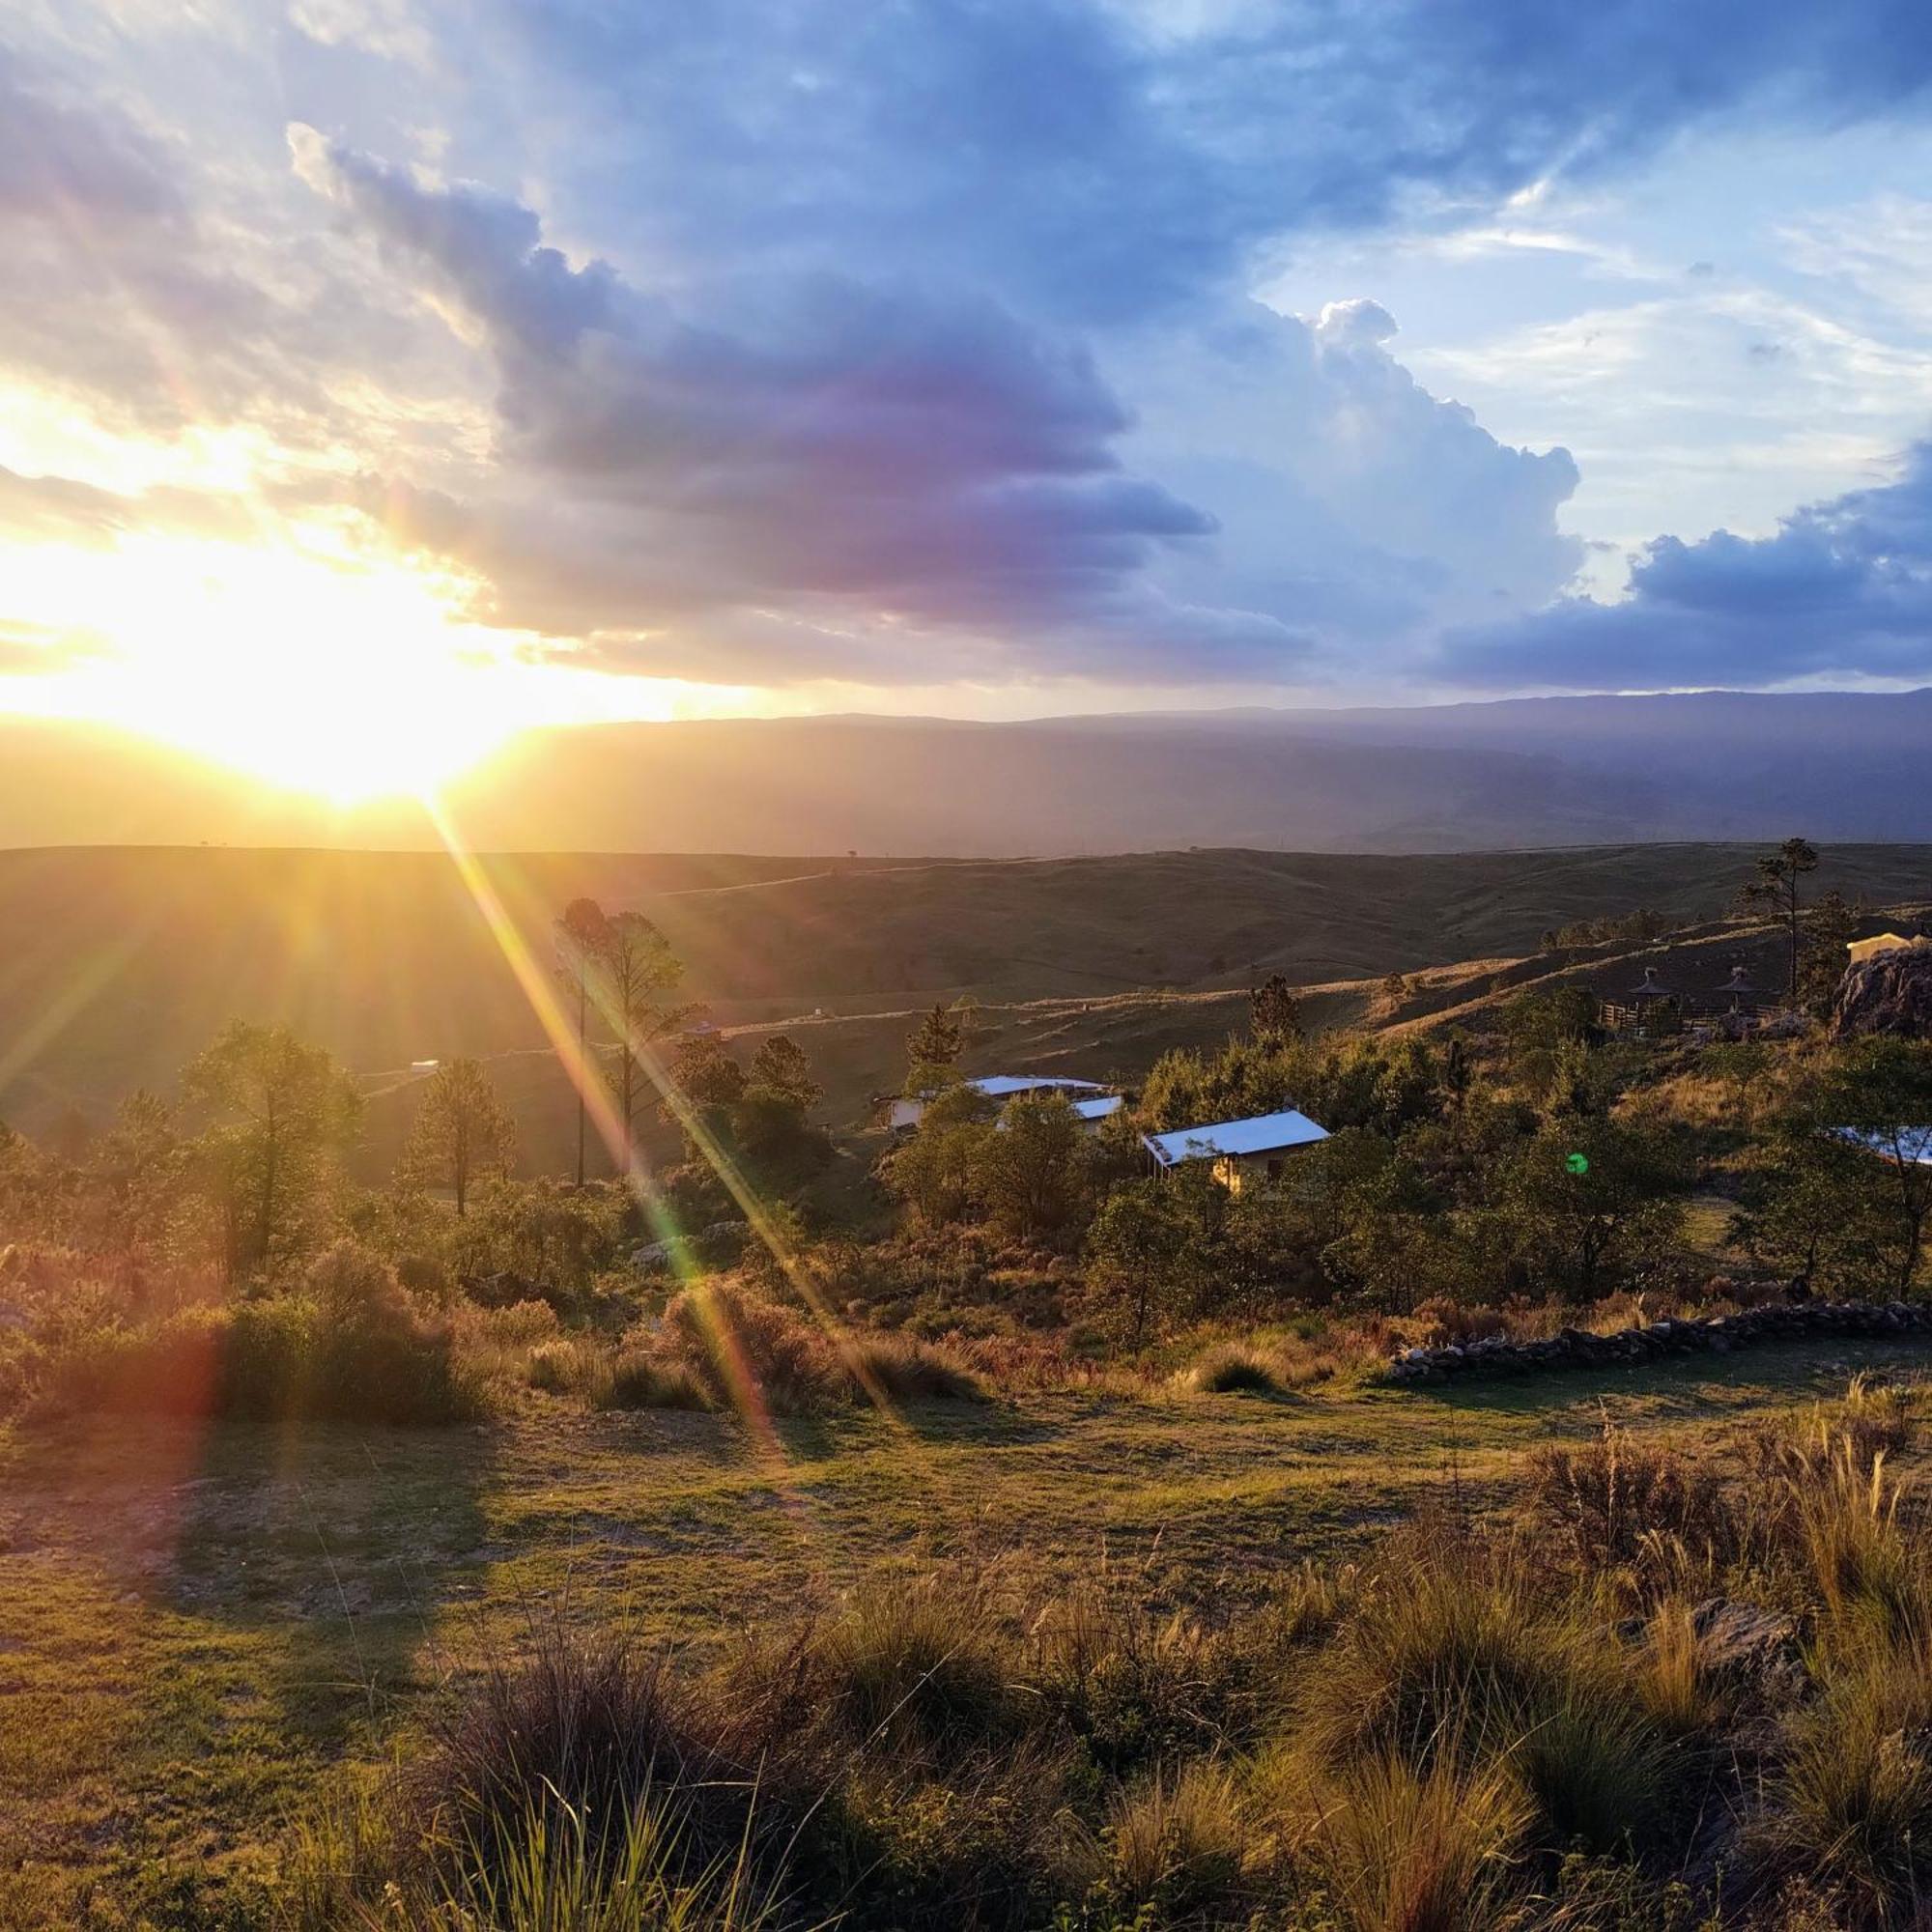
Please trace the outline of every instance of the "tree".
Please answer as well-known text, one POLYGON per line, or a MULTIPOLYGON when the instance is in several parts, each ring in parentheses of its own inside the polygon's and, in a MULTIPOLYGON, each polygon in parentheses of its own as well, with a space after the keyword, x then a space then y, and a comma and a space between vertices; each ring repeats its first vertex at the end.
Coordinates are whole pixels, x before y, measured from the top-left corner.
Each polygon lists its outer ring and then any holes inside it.
POLYGON ((964 1044, 964 1030, 960 1020, 937 1002, 907 1039, 907 1050, 913 1084, 916 1090, 931 1085, 930 1075, 947 1073, 956 1068, 964 1044))
POLYGON ((973 1203, 974 1172, 980 1144, 993 1130, 985 1119, 986 1104, 973 1089, 955 1085, 936 1097, 926 1109, 915 1133, 886 1156, 880 1167, 881 1178, 929 1227, 962 1219, 973 1203))
POLYGON ((287 1261, 318 1221, 341 1153, 354 1138, 361 1101, 352 1078, 326 1050, 299 1041, 287 1028, 233 1020, 183 1073, 184 1093, 214 1117, 202 1144, 223 1217, 224 1252, 230 1277, 287 1261))
POLYGON ((588 1012, 592 974, 609 942, 609 921, 596 900, 581 896, 568 904, 555 925, 555 946, 558 973, 576 996, 579 1063, 571 1073, 577 1096, 575 1180, 578 1187, 584 1185, 586 1105, 583 1084, 592 1077, 588 1047, 588 1012))
POLYGON ((1804 1289, 1852 1297, 1866 1295, 1885 1265, 1885 1177, 1880 1160, 1840 1136, 1820 1130, 1813 1121, 1794 1119, 1777 1123, 1745 1179, 1745 1208, 1731 1220, 1730 1236, 1751 1259, 1804 1289))
POLYGON ((1599 1008, 1596 997, 1586 986, 1572 984, 1544 991, 1521 993, 1510 1002, 1502 1016, 1513 1077, 1520 1090, 1533 1099, 1543 1100, 1557 1087, 1570 1063, 1565 1050, 1575 1044, 1592 1043, 1598 1036, 1599 1008))
POLYGON ((1278 972, 1250 991, 1251 1032, 1258 1042, 1286 1045, 1303 1038, 1304 1027, 1300 1002, 1284 975, 1278 972))
POLYGON ((1927 1131, 1932 1125, 1932 1043, 1877 1036, 1856 1041, 1820 1091, 1816 1104, 1821 1128, 1829 1134, 1852 1133, 1886 1179, 1882 1193, 1887 1206, 1886 1252, 1894 1290, 1903 1295, 1916 1279, 1924 1251, 1928 1221, 1932 1221, 1932 1163, 1925 1160, 1927 1131))
POLYGON ((1756 862, 1757 877, 1743 888, 1740 899, 1747 905, 1767 905, 1787 928, 1789 947, 1788 997, 1794 1006, 1798 1001, 1803 932, 1801 884, 1804 877, 1819 867, 1819 853, 1803 837, 1785 839, 1775 852, 1763 855, 1756 862))
POLYGON ((1082 1215, 1085 1206, 1086 1135, 1079 1118, 1063 1094, 1019 1095, 1005 1108, 996 1128, 980 1140, 971 1170, 972 1190, 979 1205, 997 1227, 1027 1239, 1060 1234, 1082 1215))
POLYGON ((754 1052, 750 1070, 751 1085, 770 1090, 793 1102, 803 1115, 822 1096, 823 1090, 815 1079, 805 1052, 789 1036, 779 1034, 767 1037, 754 1052))
POLYGON ((1800 991, 1806 1007, 1822 1018, 1829 1013, 1848 963, 1847 947, 1858 931, 1859 914, 1835 888, 1818 896, 1805 915, 1800 972, 1800 991))
POLYGON ((599 1000, 618 1044, 618 1108, 625 1134, 624 1162, 626 1174, 636 1168, 635 1138, 638 1115, 644 1098, 637 1080, 640 1057, 697 1011, 695 1005, 674 1003, 668 997, 682 982, 683 967, 659 928, 641 914, 625 911, 609 920, 596 957, 599 1000))
POLYGON ((1466 1107, 1475 1079, 1475 1070, 1466 1037, 1459 1032, 1450 1036, 1444 1046, 1439 1065, 1438 1083, 1444 1113, 1460 1119, 1466 1107))
POLYGON ((1503 1162, 1490 1202, 1488 1232, 1520 1271, 1560 1287, 1579 1301, 1598 1297, 1623 1273, 1663 1256, 1682 1235, 1684 1168, 1666 1138, 1655 1129, 1595 1118, 1550 1122, 1503 1162))
POLYGON ((1214 1278, 1211 1244, 1202 1218, 1204 1207, 1198 1188, 1187 1184, 1184 1169, 1168 1179, 1143 1179, 1117 1189, 1106 1201, 1093 1224, 1087 1242, 1093 1288, 1115 1326, 1135 1349, 1178 1320, 1191 1319, 1209 1294, 1214 1278))
POLYGON ((443 1063, 427 1083, 404 1154, 402 1171, 412 1179, 452 1190, 457 1216, 466 1215, 471 1181, 480 1176, 507 1174, 514 1152, 514 1126, 486 1073, 475 1059, 459 1058, 443 1063))

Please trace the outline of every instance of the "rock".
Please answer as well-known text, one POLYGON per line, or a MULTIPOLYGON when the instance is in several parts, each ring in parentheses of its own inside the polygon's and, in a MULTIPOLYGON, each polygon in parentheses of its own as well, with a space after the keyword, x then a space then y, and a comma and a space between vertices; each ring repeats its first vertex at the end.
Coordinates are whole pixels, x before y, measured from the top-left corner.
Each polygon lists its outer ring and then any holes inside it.
POLYGON ((1791 1617, 1751 1604, 1716 1597, 1695 1605, 1690 1614, 1699 1668, 1722 1687, 1766 1695, 1792 1695, 1803 1690, 1805 1674, 1796 1623, 1791 1617))
POLYGON ((1831 1031, 1836 1038, 1882 1034, 1917 1039, 1932 1037, 1932 945, 1916 945, 1877 953, 1849 967, 1840 982, 1830 1020, 1831 1031))

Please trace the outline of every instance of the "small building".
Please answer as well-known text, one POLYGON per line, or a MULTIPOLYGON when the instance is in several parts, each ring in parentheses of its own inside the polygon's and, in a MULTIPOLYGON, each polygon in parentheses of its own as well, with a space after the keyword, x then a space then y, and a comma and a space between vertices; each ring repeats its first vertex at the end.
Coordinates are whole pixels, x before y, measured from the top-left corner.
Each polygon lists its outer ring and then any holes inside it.
POLYGON ((1142 1137, 1157 1172, 1164 1174, 1190 1160, 1211 1160, 1213 1177, 1233 1193, 1239 1193, 1250 1179, 1279 1177, 1289 1154, 1329 1138, 1326 1130, 1299 1111, 1291 1109, 1263 1116, 1180 1129, 1142 1137))
POLYGON ((1658 979, 1655 967, 1646 966, 1640 983, 1622 994, 1605 1001, 1602 1011, 1605 1024, 1614 1030, 1649 1033, 1671 1029, 1682 1017, 1682 1000, 1679 992, 1658 979))
POLYGON ((1104 1094, 1098 1096, 1073 1101, 1073 1111, 1090 1132, 1096 1132, 1104 1121, 1121 1110, 1125 1103, 1122 1095, 1116 1094, 1104 1094))
POLYGON ((1897 950, 1932 945, 1924 936, 1909 936, 1888 931, 1884 933, 1847 943, 1848 964, 1856 965, 1876 954, 1897 950))
MULTIPOLYGON (((1049 1092, 1062 1092, 1077 1107, 1102 1099, 1112 1101, 1108 1111, 1118 1107, 1121 1099, 1098 1083, 1063 1076, 1024 1075, 994 1075, 964 1081, 964 1087, 1001 1105, 1019 1095, 1049 1092)), ((920 1123, 926 1109, 938 1094, 930 1092, 894 1099, 887 1123, 895 1132, 909 1131, 920 1123)))

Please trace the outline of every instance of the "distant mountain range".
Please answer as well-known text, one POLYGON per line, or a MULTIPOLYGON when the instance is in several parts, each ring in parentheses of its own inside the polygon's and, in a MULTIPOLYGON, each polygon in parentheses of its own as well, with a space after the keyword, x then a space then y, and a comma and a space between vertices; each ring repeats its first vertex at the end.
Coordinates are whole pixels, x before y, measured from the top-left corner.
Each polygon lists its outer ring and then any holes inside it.
MULTIPOLYGON (((1824 840, 1932 839, 1932 689, 1900 694, 1733 694, 1528 699, 1420 708, 1122 715, 997 724, 862 717, 638 724, 533 730, 450 790, 446 803, 471 846, 496 851, 671 851, 891 856, 1065 856, 1208 845, 1282 850, 1404 853, 1804 834, 1824 840)), ((65 723, 0 721, 0 845, 139 843, 429 849, 439 841, 420 806, 393 800, 346 811, 225 772, 133 735, 65 723)))

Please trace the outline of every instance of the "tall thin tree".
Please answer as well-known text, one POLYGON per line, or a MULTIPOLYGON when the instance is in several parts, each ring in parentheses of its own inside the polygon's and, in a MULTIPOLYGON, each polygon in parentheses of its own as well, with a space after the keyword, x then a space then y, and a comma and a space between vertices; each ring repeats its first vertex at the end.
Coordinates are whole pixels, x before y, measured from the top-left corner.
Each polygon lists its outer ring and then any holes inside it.
POLYGON ((573 1071, 573 1084, 577 1091, 576 1184, 581 1188, 585 1181, 586 1099, 583 1088, 592 1073, 588 1050, 588 1015, 591 979, 609 942, 610 922, 596 900, 582 896, 569 902, 555 925, 555 946, 558 973, 577 999, 578 1065, 573 1071))
POLYGON ((1804 838, 1786 838, 1776 851, 1761 856, 1756 863, 1757 877, 1744 887, 1741 897, 1746 905, 1768 904, 1787 928, 1789 951, 1788 997, 1793 1007, 1798 1003, 1803 934, 1802 879, 1819 867, 1819 854, 1804 838))
POLYGON ((684 1024, 698 1009, 694 1003, 677 1003, 670 998, 682 981, 683 966, 658 927, 640 913, 625 912, 609 919, 598 961, 597 987, 608 1021, 619 1041, 618 1102, 625 1134, 625 1172, 635 1169, 635 1123, 643 1099, 637 1078, 641 1057, 658 1041, 684 1024))

